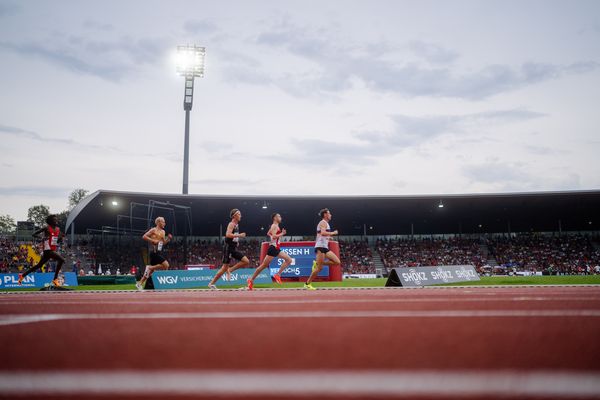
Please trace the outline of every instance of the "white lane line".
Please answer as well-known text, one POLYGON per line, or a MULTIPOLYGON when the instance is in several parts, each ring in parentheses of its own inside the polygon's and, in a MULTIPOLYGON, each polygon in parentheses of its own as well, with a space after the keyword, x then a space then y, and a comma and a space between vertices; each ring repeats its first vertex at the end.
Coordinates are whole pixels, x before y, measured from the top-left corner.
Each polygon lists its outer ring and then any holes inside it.
MULTIPOLYGON (((424 298, 395 298, 375 299, 371 298, 351 299, 310 299, 248 300, 149 300, 140 299, 106 300, 101 300, 101 304, 138 305, 226 305, 247 305, 251 306, 257 304, 326 304, 371 303, 422 303, 433 302, 437 303, 478 302, 513 302, 546 301, 554 302, 561 301, 596 301, 600 302, 600 297, 573 297, 556 299, 556 297, 522 297, 498 298, 466 298, 446 297, 424 298)), ((92 299, 77 299, 75 300, 45 301, 33 300, 16 301, 10 300, 0 302, 0 306, 9 305, 97 305, 100 300, 92 299)))
POLYGON ((485 395, 517 398, 525 396, 564 397, 600 396, 600 372, 503 371, 476 372, 470 371, 421 371, 417 372, 384 370, 348 371, 335 370, 311 371, 172 371, 99 371, 25 372, 0 372, 0 393, 7 395, 109 395, 113 394, 158 395, 183 395, 224 396, 228 395, 347 396, 390 395, 404 397, 411 397, 420 395, 463 396, 485 395))
POLYGON ((14 325, 57 320, 97 320, 120 319, 256 319, 299 318, 478 318, 501 317, 600 317, 600 310, 588 309, 590 310, 432 310, 414 311, 406 310, 336 311, 255 311, 242 312, 238 311, 226 312, 165 312, 143 313, 63 313, 0 315, 0 326, 14 325))
MULTIPOLYGON (((324 286, 318 287, 320 293, 326 293, 330 295, 342 294, 338 292, 363 292, 368 291, 370 294, 374 292, 384 293, 389 295, 393 292, 429 292, 452 291, 459 293, 476 292, 492 292, 502 294, 510 292, 510 289, 533 291, 537 290, 554 289, 556 293, 568 293, 574 290, 582 290, 595 291, 600 289, 600 284, 558 284, 556 285, 475 285, 451 286, 387 287, 376 286, 374 287, 328 287, 324 286)), ((25 292, 17 290, 0 290, 0 296, 20 295, 39 296, 71 296, 82 295, 115 294, 140 295, 136 290, 131 289, 129 290, 76 290, 69 292, 58 292, 54 293, 40 292, 25 292)), ((304 291, 302 287, 288 288, 260 288, 255 291, 265 294, 276 292, 289 294, 304 291)), ((207 289, 179 289, 175 290, 157 290, 152 292, 153 294, 212 293, 207 289)), ((220 290, 221 293, 229 293, 240 292, 240 288, 227 288, 225 287, 220 290)))

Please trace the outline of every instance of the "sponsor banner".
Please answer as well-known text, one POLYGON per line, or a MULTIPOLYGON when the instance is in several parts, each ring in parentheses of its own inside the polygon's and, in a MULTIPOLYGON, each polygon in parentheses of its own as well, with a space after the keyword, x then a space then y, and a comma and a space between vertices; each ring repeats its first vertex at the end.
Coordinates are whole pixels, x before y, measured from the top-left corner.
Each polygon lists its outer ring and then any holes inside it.
POLYGON ((385 286, 401 286, 405 287, 416 286, 424 286, 436 284, 464 282, 467 281, 480 281, 479 276, 472 265, 463 265, 455 266, 452 265, 448 266, 414 267, 392 268, 385 286))
POLYGON ((372 279, 377 278, 377 275, 375 274, 344 274, 343 277, 345 279, 372 279))
POLYGON ((189 270, 198 270, 211 269, 212 267, 212 265, 206 264, 187 264, 189 265, 185 265, 184 269, 189 270))
MULTIPOLYGON (((287 253, 292 259, 292 264, 282 272, 282 277, 286 278, 309 277, 312 272, 312 266, 315 259, 315 251, 314 246, 286 246, 285 244, 281 244, 280 251, 287 253)), ((269 265, 271 276, 278 272, 279 268, 284 262, 284 260, 280 258, 274 258, 269 265)), ((329 266, 323 266, 322 270, 319 272, 318 277, 329 277, 329 266)))
MULTIPOLYGON (((22 285, 18 285, 18 273, 4 274, 0 274, 0 289, 27 288, 42 288, 50 285, 54 277, 54 272, 50 273, 31 273, 24 278, 22 285)), ((63 273, 59 273, 59 282, 64 286, 78 286, 77 275, 72 272, 65 272, 63 273)))
MULTIPOLYGON (((157 271, 152 274, 152 278, 155 289, 183 289, 207 287, 212 278, 216 274, 217 270, 166 270, 157 271)), ((231 273, 231 279, 228 280, 225 273, 217 282, 216 285, 221 286, 246 285, 247 279, 251 277, 255 270, 253 269, 239 269, 231 273)), ((265 268, 255 280, 255 284, 266 284, 273 283, 265 268)))

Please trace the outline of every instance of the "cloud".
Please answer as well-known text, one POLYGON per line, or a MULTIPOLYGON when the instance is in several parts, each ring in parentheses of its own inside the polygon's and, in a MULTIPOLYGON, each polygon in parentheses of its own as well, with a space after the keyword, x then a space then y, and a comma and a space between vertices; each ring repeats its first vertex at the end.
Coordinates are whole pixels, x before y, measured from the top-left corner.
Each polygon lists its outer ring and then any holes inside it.
POLYGON ((440 64, 451 63, 459 57, 459 54, 456 52, 433 43, 429 43, 421 41, 413 41, 409 43, 409 49, 417 56, 431 63, 440 64))
POLYGON ((111 31, 115 28, 112 24, 89 19, 85 21, 84 20, 83 26, 88 29, 93 30, 106 32, 111 31))
POLYGON ((69 193, 73 188, 62 187, 46 186, 31 186, 14 186, 0 187, 0 196, 25 196, 51 198, 64 198, 66 199, 69 193))
POLYGON ((0 3, 0 17, 10 16, 14 15, 18 13, 20 9, 20 6, 15 3, 11 2, 4 2, 0 3))
POLYGON ((188 33, 197 34, 205 34, 216 33, 217 29, 216 25, 210 21, 206 20, 199 20, 195 19, 193 20, 189 20, 184 22, 184 31, 188 33))
MULTIPOLYGON (((111 152, 123 155, 146 157, 155 157, 156 153, 144 153, 137 151, 126 151, 114 146, 99 145, 80 142, 75 140, 42 135, 34 131, 24 129, 0 124, 0 139, 4 136, 14 136, 23 139, 27 139, 49 144, 57 144, 76 147, 87 150, 111 152)), ((181 156, 173 153, 161 153, 162 157, 170 161, 177 162, 181 161, 181 156)))
POLYGON ((349 139, 343 142, 337 142, 319 139, 293 139, 290 147, 295 149, 294 153, 258 156, 259 158, 283 162, 292 162, 312 166, 316 165, 331 168, 337 167, 341 164, 365 166, 375 164, 383 157, 398 154, 410 148, 416 151, 421 146, 443 135, 453 134, 463 136, 476 132, 480 135, 487 127, 529 120, 542 117, 544 114, 522 109, 509 109, 478 113, 458 115, 409 116, 400 114, 390 115, 393 128, 389 131, 364 131, 354 132, 349 139))
POLYGON ((495 183, 510 184, 518 182, 520 184, 530 180, 530 177, 526 171, 523 164, 518 164, 498 161, 494 159, 483 163, 466 165, 462 169, 464 176, 473 181, 479 183, 495 183))
POLYGON ((557 149, 546 146, 538 145, 523 145, 523 148, 530 153, 536 155, 553 155, 566 154, 570 153, 566 150, 562 149, 557 149))
POLYGON ((530 170, 526 163, 505 162, 496 158, 492 158, 480 163, 464 165, 461 170, 463 175, 472 183, 480 187, 482 185, 493 190, 508 191, 541 190, 546 190, 553 187, 557 190, 571 190, 581 188, 580 178, 578 174, 566 171, 562 171, 556 174, 545 174, 541 176, 527 172, 530 170))
POLYGON ((116 40, 98 40, 90 39, 84 36, 70 35, 65 35, 51 41, 39 42, 34 41, 15 43, 0 40, 0 49, 8 50, 21 55, 37 57, 46 61, 75 73, 94 76, 112 82, 118 82, 138 71, 141 66, 160 62, 170 45, 170 41, 163 38, 145 38, 135 39, 128 37, 121 37, 116 40))
POLYGON ((194 184, 212 186, 231 186, 250 185, 254 185, 259 184, 265 180, 258 180, 236 179, 197 179, 195 180, 190 180, 190 184, 194 184))
POLYGON ((390 116, 395 128, 390 132, 361 132, 356 135, 359 139, 382 143, 386 146, 400 147, 418 145, 444 134, 463 134, 475 130, 479 130, 492 125, 520 122, 542 117, 544 114, 521 109, 502 110, 460 115, 441 115, 411 116, 399 114, 390 116))
POLYGON ((569 74, 580 74, 600 69, 600 64, 592 61, 578 62, 562 65, 531 62, 518 65, 505 65, 501 64, 487 65, 473 71, 463 71, 443 65, 450 63, 458 57, 458 53, 435 44, 418 41, 411 41, 408 48, 420 59, 433 66, 405 59, 397 49, 391 48, 385 43, 375 43, 336 45, 341 41, 333 39, 328 31, 314 31, 289 24, 281 24, 258 35, 255 42, 259 45, 285 51, 310 62, 310 66, 294 72, 263 74, 270 77, 270 81, 258 80, 258 84, 269 83, 294 96, 315 96, 330 95, 348 90, 353 87, 353 80, 358 79, 374 91, 395 93, 407 97, 430 96, 481 100, 495 95, 569 74), (389 51, 381 51, 382 47, 389 51))

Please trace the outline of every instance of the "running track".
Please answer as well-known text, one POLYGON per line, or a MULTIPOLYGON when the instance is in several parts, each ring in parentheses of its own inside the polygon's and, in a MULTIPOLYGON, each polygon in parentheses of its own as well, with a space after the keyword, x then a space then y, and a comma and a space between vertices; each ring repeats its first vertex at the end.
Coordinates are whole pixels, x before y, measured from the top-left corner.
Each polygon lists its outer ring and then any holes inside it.
POLYGON ((490 399, 501 398, 529 399, 600 398, 600 288, 594 287, 374 289, 300 291, 296 290, 143 292, 93 292, 0 294, 0 398, 88 399, 133 398, 183 399, 200 397, 226 399, 241 398, 268 399, 298 397, 341 399, 346 398, 490 399))

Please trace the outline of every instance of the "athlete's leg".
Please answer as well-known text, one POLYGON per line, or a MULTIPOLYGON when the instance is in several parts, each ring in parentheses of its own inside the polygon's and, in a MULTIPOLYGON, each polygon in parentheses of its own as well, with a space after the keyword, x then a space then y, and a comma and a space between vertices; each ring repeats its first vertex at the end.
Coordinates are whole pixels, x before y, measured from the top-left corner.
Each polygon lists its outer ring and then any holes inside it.
POLYGON ((323 261, 322 265, 330 265, 328 266, 334 265, 338 265, 340 264, 340 260, 339 259, 335 253, 331 251, 328 251, 325 255, 325 257, 329 260, 327 261, 323 261))
POLYGON ((316 268, 314 269, 306 282, 307 285, 311 284, 314 279, 322 269, 323 265, 325 254, 317 250, 316 255, 316 261, 315 259, 316 268))
POLYGON ((65 261, 65 259, 59 254, 53 251, 54 252, 50 253, 50 257, 57 261, 57 264, 55 268, 54 276, 53 280, 57 280, 58 276, 59 273, 65 261))
POLYGON ((169 264, 166 260, 159 264, 146 266, 145 272, 139 282, 142 287, 150 277, 154 271, 159 270, 165 270, 169 268, 169 264))
POLYGON ((238 269, 246 266, 249 265, 249 259, 245 256, 243 256, 237 263, 228 269, 228 272, 232 272, 238 269))
POLYGON ((51 257, 50 252, 45 251, 42 256, 39 262, 35 265, 26 270, 21 276, 24 277, 40 268, 47 262, 51 259, 51 257))
POLYGON ((229 266, 229 264, 223 264, 221 268, 217 272, 210 282, 209 285, 214 285, 219 278, 228 270, 229 266))
POLYGON ((284 270, 291 265, 292 261, 293 261, 291 257, 286 253, 282 251, 282 252, 279 253, 278 257, 279 257, 284 260, 284 263, 281 265, 277 274, 280 275, 281 275, 284 270))
POLYGON ((261 271, 263 271, 270 263, 273 259, 274 257, 267 255, 263 260, 263 262, 261 264, 255 271, 250 279, 252 281, 253 281, 257 278, 261 271))

